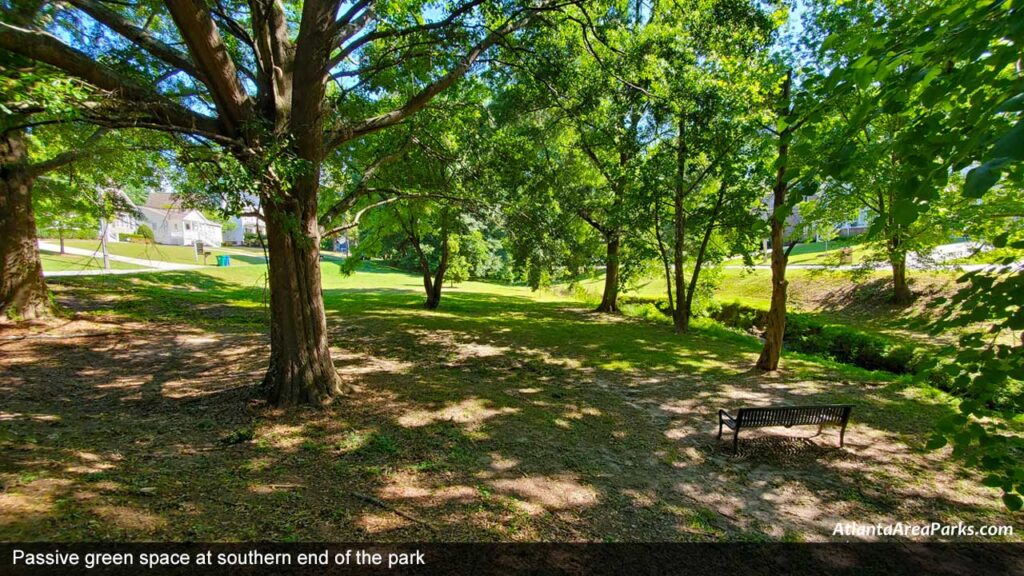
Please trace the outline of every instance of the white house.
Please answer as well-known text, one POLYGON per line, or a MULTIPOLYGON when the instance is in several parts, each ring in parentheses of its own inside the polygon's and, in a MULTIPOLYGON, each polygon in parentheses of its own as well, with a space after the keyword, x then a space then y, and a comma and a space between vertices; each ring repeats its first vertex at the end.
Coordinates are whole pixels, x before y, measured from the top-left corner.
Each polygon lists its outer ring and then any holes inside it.
POLYGON ((127 215, 120 215, 106 227, 108 241, 118 241, 120 234, 136 232, 138 225, 144 223, 152 229, 155 241, 159 244, 172 245, 193 245, 198 242, 211 246, 220 246, 223 241, 221 224, 211 220, 195 209, 180 208, 176 196, 172 194, 155 192, 149 195, 145 204, 136 208, 145 220, 140 221, 127 215))
POLYGON ((134 234, 138 228, 139 222, 133 215, 126 213, 121 213, 106 222, 100 221, 100 236, 105 228, 108 241, 118 241, 121 234, 134 234))

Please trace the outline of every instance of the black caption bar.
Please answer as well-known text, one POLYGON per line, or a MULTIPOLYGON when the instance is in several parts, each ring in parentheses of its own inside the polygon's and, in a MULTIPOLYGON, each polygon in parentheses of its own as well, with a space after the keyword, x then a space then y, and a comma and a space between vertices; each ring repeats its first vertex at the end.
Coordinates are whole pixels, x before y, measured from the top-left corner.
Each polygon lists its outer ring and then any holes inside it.
POLYGON ((384 544, 250 543, 238 544, 0 543, 0 574, 21 575, 114 574, 177 575, 231 574, 236 575, 341 575, 356 574, 419 575, 492 574, 525 575, 651 575, 684 574, 707 575, 844 574, 868 575, 969 574, 1024 575, 1024 544, 762 544, 740 543, 702 544, 384 544))

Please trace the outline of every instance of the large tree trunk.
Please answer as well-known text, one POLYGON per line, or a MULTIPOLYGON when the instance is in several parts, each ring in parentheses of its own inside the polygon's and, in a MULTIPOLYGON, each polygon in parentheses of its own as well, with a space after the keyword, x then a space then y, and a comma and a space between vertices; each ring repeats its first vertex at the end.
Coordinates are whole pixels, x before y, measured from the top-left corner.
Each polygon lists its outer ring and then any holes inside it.
MULTIPOLYGON (((772 288, 770 308, 767 317, 763 348, 756 365, 758 369, 765 371, 777 371, 782 349, 786 323, 787 281, 785 277, 788 255, 783 246, 786 217, 784 212, 787 188, 787 181, 785 176, 791 128, 785 128, 779 137, 778 156, 778 165, 773 193, 773 207, 771 217, 771 234, 772 250, 771 254, 772 288)), ((791 114, 790 101, 791 75, 787 74, 783 86, 782 100, 780 106, 780 116, 787 117, 791 114)))
POLYGON ((606 247, 606 275, 603 295, 602 300, 596 311, 600 312, 613 313, 619 312, 617 301, 619 282, 618 278, 620 261, 619 258, 620 240, 617 234, 607 240, 606 247))
POLYGON ((906 274, 906 255, 901 253, 890 257, 893 279, 893 302, 900 305, 905 305, 911 303, 913 299, 913 294, 909 286, 906 274))
POLYGON ((11 129, 0 136, 0 322, 9 319, 32 319, 52 315, 52 310, 39 256, 37 234, 32 202, 33 176, 26 170, 27 156, 23 132, 11 129))
POLYGON ((269 254, 269 271, 271 322, 271 358, 264 382, 269 401, 274 405, 323 404, 344 391, 330 355, 322 292, 319 259, 319 241, 315 197, 302 201, 294 197, 263 198, 269 254))

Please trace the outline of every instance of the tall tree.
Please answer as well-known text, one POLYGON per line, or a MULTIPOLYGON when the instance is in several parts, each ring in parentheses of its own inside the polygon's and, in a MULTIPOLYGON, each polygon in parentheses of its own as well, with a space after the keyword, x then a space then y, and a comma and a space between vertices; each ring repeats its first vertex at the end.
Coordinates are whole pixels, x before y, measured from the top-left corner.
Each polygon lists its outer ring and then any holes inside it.
POLYGON ((72 0, 26 22, 0 22, 0 48, 62 71, 130 104, 81 111, 86 119, 105 126, 130 125, 181 134, 222 147, 255 183, 266 222, 270 259, 271 359, 263 382, 270 402, 281 405, 326 402, 343 390, 331 359, 320 283, 318 205, 322 161, 333 148, 403 122, 464 76, 486 50, 530 23, 553 3, 548 0, 535 4, 466 0, 438 10, 432 5, 379 5, 374 0, 236 1, 167 0, 162 4, 108 4, 92 0, 72 0), (410 91, 389 81, 404 72, 418 79, 410 91))
MULTIPOLYGON (((0 320, 9 318, 32 319, 51 315, 53 311, 42 272, 33 199, 34 185, 39 178, 96 152, 99 142, 105 133, 104 129, 77 130, 70 138, 69 147, 54 146, 34 154, 30 151, 30 139, 26 126, 32 123, 32 114, 6 114, 0 122, 0 320)), ((36 108, 22 100, 20 108, 26 110, 36 108)))
MULTIPOLYGON (((1001 410, 995 398, 1024 380, 1024 341, 1018 333, 1024 326, 1024 277, 1012 263, 1024 250, 1024 240, 1014 226, 1024 174, 1024 88, 1020 57, 1024 34, 1021 3, 1005 0, 978 2, 943 0, 875 11, 850 33, 834 33, 823 49, 860 54, 849 66, 838 68, 831 74, 834 86, 876 86, 878 108, 904 116, 910 122, 893 145, 899 156, 910 160, 896 189, 899 218, 910 224, 928 210, 957 173, 967 172, 961 194, 971 204, 979 204, 968 213, 993 223, 987 232, 993 245, 1016 252, 1005 257, 1005 267, 964 274, 964 287, 952 300, 936 330, 961 329, 962 334, 945 367, 962 399, 957 412, 939 421, 928 447, 940 448, 952 442, 955 454, 985 471, 984 484, 1001 490, 1004 504, 1013 511, 1024 507, 1024 468, 1020 460, 1021 440, 1002 423, 1020 413, 1019 405, 1001 410)), ((871 117, 866 114, 850 118, 849 132, 857 132, 871 117)))

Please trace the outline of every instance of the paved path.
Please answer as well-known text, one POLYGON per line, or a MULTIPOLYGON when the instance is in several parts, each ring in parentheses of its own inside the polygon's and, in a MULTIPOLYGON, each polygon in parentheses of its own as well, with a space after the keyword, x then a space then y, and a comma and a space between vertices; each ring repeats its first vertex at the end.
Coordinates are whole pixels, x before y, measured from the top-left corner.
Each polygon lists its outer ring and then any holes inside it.
POLYGON ((83 276, 100 275, 117 275, 130 274, 149 273, 163 271, 170 271, 176 269, 164 269, 158 270, 153 268, 133 269, 110 269, 108 270, 100 268, 86 268, 76 270, 44 271, 43 275, 48 278, 53 277, 83 276))
MULTIPOLYGON (((1024 269, 1024 262, 1018 262, 1008 265, 976 264, 940 265, 925 266, 907 267, 915 270, 944 270, 970 272, 982 270, 989 270, 993 271, 1017 269, 1024 269)), ((838 266, 807 264, 789 264, 785 268, 792 269, 827 270, 848 271, 863 269, 861 265, 836 265, 838 266)), ((755 265, 751 267, 739 265, 725 265, 725 269, 742 269, 771 270, 771 265, 755 265)), ((879 263, 868 267, 875 270, 884 270, 889 269, 888 263, 879 263)))
MULTIPOLYGON (((202 268, 203 266, 195 264, 174 263, 156 260, 129 257, 110 254, 107 256, 112 261, 134 264, 143 268, 153 268, 163 270, 186 270, 202 268)), ((85 249, 67 246, 64 251, 68 254, 84 256, 89 256, 101 260, 102 255, 99 249, 92 251, 85 249)), ((60 249, 59 245, 43 241, 39 241, 39 248, 46 251, 59 253, 60 249)))
MULTIPOLYGON (((103 275, 133 274, 160 271, 175 271, 199 269, 204 266, 192 264, 176 263, 108 254, 109 261, 138 265, 138 269, 121 269, 85 268, 76 270, 44 271, 44 277, 103 275)), ((87 256, 102 260, 102 255, 99 250, 93 251, 75 247, 66 246, 64 252, 72 255, 87 256)), ((60 245, 39 241, 40 250, 56 253, 60 253, 60 245)))
MULTIPOLYGON (((962 242, 960 243, 941 245, 933 248, 931 255, 931 262, 918 258, 913 254, 908 254, 907 267, 912 270, 944 270, 970 272, 982 270, 990 270, 994 271, 1016 269, 1024 269, 1024 260, 1008 265, 976 264, 935 264, 937 263, 967 256, 979 248, 976 243, 962 242)), ((832 270, 847 271, 863 269, 861 265, 788 264, 786 269, 832 270)), ((876 270, 889 269, 889 263, 879 262, 869 267, 876 270)), ((752 268, 740 265, 726 265, 726 269, 739 269, 752 268)), ((754 265, 752 269, 771 269, 770 265, 754 265)))

